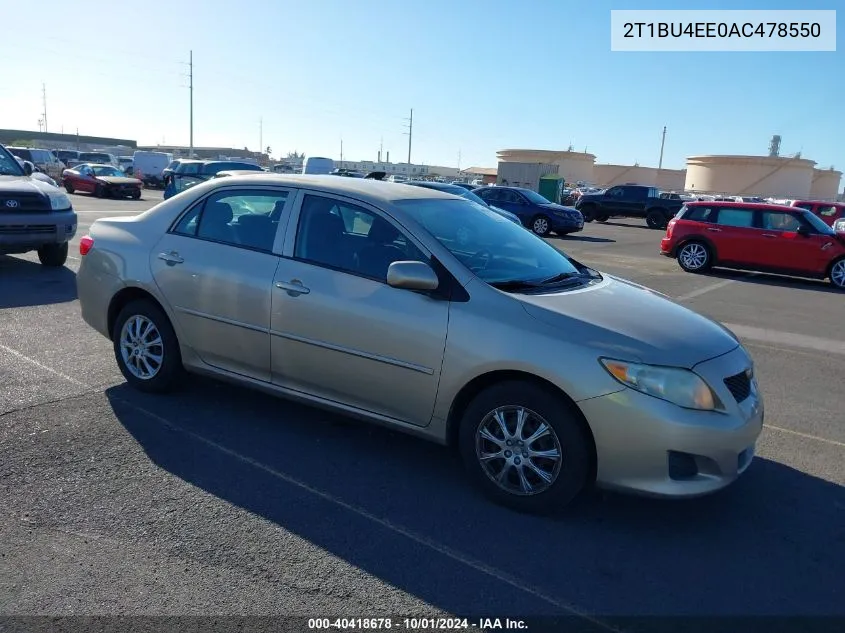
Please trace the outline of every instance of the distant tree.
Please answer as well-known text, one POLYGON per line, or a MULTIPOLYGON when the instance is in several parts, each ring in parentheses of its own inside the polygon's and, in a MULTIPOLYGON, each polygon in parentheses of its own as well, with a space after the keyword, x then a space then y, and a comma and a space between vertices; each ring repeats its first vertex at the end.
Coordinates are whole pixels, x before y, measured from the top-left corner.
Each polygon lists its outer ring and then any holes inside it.
POLYGON ((18 147, 34 148, 36 145, 34 141, 26 140, 16 140, 8 144, 9 146, 18 147))
POLYGON ((267 146, 265 152, 269 157, 272 153, 272 150, 270 146, 267 146))

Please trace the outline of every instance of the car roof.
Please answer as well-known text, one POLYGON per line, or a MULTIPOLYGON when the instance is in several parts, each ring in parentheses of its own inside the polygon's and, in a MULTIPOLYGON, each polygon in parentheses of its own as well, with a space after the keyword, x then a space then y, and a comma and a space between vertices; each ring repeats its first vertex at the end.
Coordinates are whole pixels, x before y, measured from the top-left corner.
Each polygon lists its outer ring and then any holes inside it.
POLYGON ((697 207, 697 206, 720 207, 727 207, 754 210, 790 210, 798 212, 806 210, 786 205, 770 203, 759 203, 737 202, 721 200, 722 201, 695 201, 687 202, 685 206, 697 207))
POLYGON ((840 207, 845 206, 845 203, 841 202, 835 202, 822 200, 802 199, 797 199, 792 202, 792 206, 799 204, 822 204, 836 206, 840 207))
POLYGON ((407 181, 405 184, 433 189, 443 191, 453 191, 456 189, 463 189, 458 185, 446 183, 427 181, 407 181))
POLYGON ((319 189, 326 193, 355 197, 373 203, 390 203, 407 199, 430 199, 434 198, 455 199, 452 194, 429 188, 362 178, 344 178, 331 175, 281 174, 266 172, 261 174, 253 173, 234 176, 223 179, 213 179, 219 186, 246 185, 260 185, 275 184, 319 189))

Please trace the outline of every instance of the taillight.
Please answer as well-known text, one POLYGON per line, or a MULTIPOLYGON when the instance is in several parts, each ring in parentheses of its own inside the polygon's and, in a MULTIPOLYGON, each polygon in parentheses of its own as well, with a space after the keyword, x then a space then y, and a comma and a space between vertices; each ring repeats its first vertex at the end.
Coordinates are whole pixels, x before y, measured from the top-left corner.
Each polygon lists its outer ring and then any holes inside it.
POLYGON ((80 239, 79 248, 80 255, 84 256, 88 254, 93 247, 94 243, 94 239, 91 237, 86 235, 80 239))
POLYGON ((673 228, 676 223, 676 219, 671 219, 667 226, 667 231, 666 235, 667 239, 672 237, 673 228))

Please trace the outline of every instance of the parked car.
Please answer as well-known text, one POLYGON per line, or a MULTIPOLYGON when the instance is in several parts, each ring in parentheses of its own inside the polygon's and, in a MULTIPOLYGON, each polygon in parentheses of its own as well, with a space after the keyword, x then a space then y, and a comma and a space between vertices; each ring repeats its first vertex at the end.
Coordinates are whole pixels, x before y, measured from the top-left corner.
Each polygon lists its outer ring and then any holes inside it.
POLYGON ((683 270, 693 273, 705 272, 714 266, 823 279, 828 278, 837 289, 845 289, 845 233, 837 233, 812 212, 797 207, 752 203, 694 202, 686 205, 668 225, 660 249, 662 255, 676 259, 683 270))
POLYGON ((524 225, 540 236, 545 236, 553 232, 559 235, 564 235, 583 230, 584 219, 581 213, 574 208, 553 203, 532 190, 515 187, 498 186, 479 188, 473 191, 487 203, 515 214, 524 225))
POLYGON ((810 211, 819 217, 827 224, 831 226, 839 219, 845 217, 845 203, 821 201, 803 200, 796 200, 791 202, 791 206, 803 208, 810 211))
POLYGON ((26 175, 55 187, 59 186, 52 178, 40 171, 38 169, 34 164, 29 161, 26 161, 16 156, 15 158, 20 166, 22 167, 26 175))
POLYGON ((79 158, 80 152, 76 150, 61 149, 59 150, 53 150, 54 156, 68 168, 73 167, 80 162, 79 158))
POLYGON ((62 171, 66 166, 54 156, 51 151, 46 149, 28 148, 10 146, 6 148, 9 152, 25 161, 29 161, 40 171, 56 181, 60 180, 62 171))
POLYGON ((79 243, 81 262, 76 281, 83 320, 112 342, 116 362, 130 386, 151 394, 176 388, 184 371, 206 374, 355 416, 458 448, 471 478, 490 498, 525 512, 558 511, 590 484, 659 496, 688 497, 714 492, 736 480, 752 461, 764 414, 750 355, 725 327, 651 290, 583 266, 538 237, 470 201, 421 187, 392 187, 366 179, 274 175, 221 178, 202 183, 140 215, 96 220, 79 243), (450 236, 469 217, 478 229, 471 244, 459 245, 450 236))
POLYGON ((256 164, 248 162, 232 161, 211 161, 189 160, 179 162, 174 171, 169 175, 168 184, 164 192, 164 200, 168 199, 188 188, 192 187, 213 177, 218 173, 222 171, 238 170, 264 172, 263 168, 256 164))
POLYGON ((134 176, 134 162, 132 157, 128 156, 119 156, 118 158, 119 168, 123 173, 129 176, 134 176))
POLYGON ((578 198, 575 208, 581 211, 586 222, 594 221, 604 222, 613 217, 636 218, 645 218, 648 227, 654 229, 665 229, 670 219, 679 211, 685 201, 661 198, 661 192, 655 187, 639 185, 618 185, 597 193, 585 193, 578 198))
POLYGON ((172 153, 139 150, 134 152, 133 157, 133 175, 142 181, 147 187, 165 187, 164 175, 174 162, 172 153))
POLYGON ((302 174, 330 174, 334 169, 334 161, 329 158, 313 156, 308 156, 303 163, 302 174))
POLYGON ((79 156, 80 164, 89 163, 87 164, 110 165, 119 169, 119 162, 116 156, 113 154, 106 152, 94 151, 96 152, 81 152, 79 156))
POLYGON ((455 184, 450 184, 427 181, 407 181, 406 185, 417 186, 452 194, 470 200, 490 209, 494 212, 521 226, 523 226, 518 216, 503 209, 490 205, 482 198, 473 192, 455 184))
POLYGON ((77 216, 67 195, 59 189, 40 180, 27 175, 15 157, 0 145, 0 254, 20 254, 35 250, 42 265, 53 267, 64 266, 68 253, 68 243, 75 235, 77 228, 77 216))
POLYGON ((122 170, 111 165, 104 165, 84 163, 70 169, 65 169, 62 178, 62 184, 68 193, 83 192, 92 194, 100 198, 106 198, 129 197, 137 200, 141 198, 141 191, 143 184, 139 179, 126 176, 122 170))
POLYGON ((203 161, 195 160, 174 159, 161 171, 161 176, 163 184, 166 188, 169 183, 172 176, 183 162, 189 162, 200 163, 203 161))

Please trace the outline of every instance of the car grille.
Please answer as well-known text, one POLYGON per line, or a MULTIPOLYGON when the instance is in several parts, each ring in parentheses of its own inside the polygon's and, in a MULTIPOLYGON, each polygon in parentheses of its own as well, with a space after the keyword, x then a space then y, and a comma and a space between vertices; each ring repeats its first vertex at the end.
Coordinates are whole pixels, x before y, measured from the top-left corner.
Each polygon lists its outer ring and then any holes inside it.
POLYGON ((0 234, 7 235, 32 234, 52 234, 56 232, 56 225, 0 225, 0 234))
POLYGON ((47 197, 37 193, 4 193, 0 195, 0 214, 5 213, 13 213, 33 211, 51 211, 49 199, 47 197))
POLYGON ((750 396, 751 390, 751 372, 747 370, 724 379, 724 383, 735 399, 739 404, 750 396))

